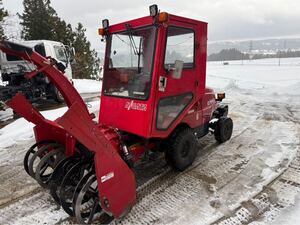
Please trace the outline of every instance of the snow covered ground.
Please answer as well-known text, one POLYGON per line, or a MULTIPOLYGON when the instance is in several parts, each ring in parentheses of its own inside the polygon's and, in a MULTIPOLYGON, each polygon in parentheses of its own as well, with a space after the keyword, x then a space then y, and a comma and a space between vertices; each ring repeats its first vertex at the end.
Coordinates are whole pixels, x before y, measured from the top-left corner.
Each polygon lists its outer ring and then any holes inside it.
MULTIPOLYGON (((220 145, 216 144, 213 136, 208 136, 200 140, 198 157, 192 167, 182 173, 175 173, 164 165, 156 169, 159 173, 153 175, 152 179, 139 187, 137 203, 125 218, 117 223, 124 224, 180 224, 184 225, 193 224, 250 224, 255 225, 278 224, 299 225, 300 203, 300 140, 300 58, 294 59, 281 59, 281 67, 278 66, 278 59, 256 60, 257 61, 231 62, 226 67, 220 62, 209 62, 207 70, 207 84, 217 90, 226 92, 226 98, 225 102, 229 104, 230 114, 234 122, 234 131, 232 139, 227 143, 220 145)), ((63 210, 56 206, 49 195, 45 190, 41 190, 31 178, 27 176, 22 167, 22 160, 27 148, 33 143, 31 125, 22 119, 18 120, 0 130, 0 224, 69 224, 74 222, 68 217, 63 210)), ((57 117, 65 112, 65 108, 42 112, 49 118, 57 117)), ((92 103, 91 111, 97 111, 100 103, 92 103)), ((92 87, 89 92, 95 92, 92 87)))
POLYGON ((225 84, 229 82, 234 82, 241 88, 262 89, 262 88, 275 86, 273 90, 269 90, 275 92, 283 89, 275 87, 280 86, 286 89, 288 86, 295 85, 298 81, 298 87, 300 86, 299 82, 300 82, 299 76, 300 66, 300 58, 285 58, 281 60, 281 66, 278 66, 278 59, 269 59, 238 61, 229 61, 229 65, 223 65, 223 62, 208 62, 207 74, 209 75, 208 80, 208 85, 215 87, 224 87, 224 83, 225 84))
POLYGON ((100 93, 101 91, 102 86, 102 82, 100 81, 85 79, 80 79, 82 80, 77 79, 73 79, 74 85, 78 92, 82 94, 83 93, 100 93))

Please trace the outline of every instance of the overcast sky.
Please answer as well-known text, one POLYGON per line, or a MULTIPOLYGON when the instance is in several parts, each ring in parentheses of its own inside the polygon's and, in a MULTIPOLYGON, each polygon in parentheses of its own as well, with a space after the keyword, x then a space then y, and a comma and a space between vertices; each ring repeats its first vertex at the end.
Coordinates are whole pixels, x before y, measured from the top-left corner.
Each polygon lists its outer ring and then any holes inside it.
MULTIPOLYGON (((52 0, 52 5, 55 9, 60 17, 75 26, 78 22, 82 22, 87 29, 87 35, 94 48, 98 49, 102 49, 99 36, 97 34, 97 30, 101 23, 102 19, 108 18, 111 24, 147 15, 149 14, 148 6, 154 3, 158 4, 161 11, 166 11, 170 13, 205 21, 209 23, 209 41, 249 39, 257 39, 267 37, 300 36, 300 0, 175 0, 162 0, 158 1, 138 0, 110 0, 106 1, 102 0, 52 0)), ((3 0, 3 4, 6 9, 13 13, 17 12, 22 13, 23 9, 22 4, 22 0, 3 0)))

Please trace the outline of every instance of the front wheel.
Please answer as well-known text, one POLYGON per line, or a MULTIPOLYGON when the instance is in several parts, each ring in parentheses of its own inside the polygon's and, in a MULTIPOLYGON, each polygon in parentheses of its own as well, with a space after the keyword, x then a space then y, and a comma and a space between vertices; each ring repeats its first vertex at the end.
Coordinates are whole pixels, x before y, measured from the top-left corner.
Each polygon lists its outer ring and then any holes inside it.
POLYGON ((61 103, 64 102, 64 99, 62 95, 59 90, 55 87, 54 88, 54 98, 57 103, 61 103))
POLYGON ((194 162, 197 152, 197 141, 192 129, 188 128, 185 128, 175 133, 173 137, 169 142, 169 145, 167 150, 165 154, 166 154, 166 159, 169 164, 175 169, 180 171, 184 170, 194 162))
POLYGON ((225 117, 221 117, 218 121, 214 132, 215 138, 219 143, 223 143, 227 141, 231 138, 233 129, 233 122, 231 118, 225 117))

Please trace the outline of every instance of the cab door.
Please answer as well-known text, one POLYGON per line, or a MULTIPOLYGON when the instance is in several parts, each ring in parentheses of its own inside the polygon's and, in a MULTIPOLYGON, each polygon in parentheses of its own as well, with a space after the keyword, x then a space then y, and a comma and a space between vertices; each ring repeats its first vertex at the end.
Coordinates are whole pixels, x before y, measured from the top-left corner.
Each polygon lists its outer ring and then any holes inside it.
POLYGON ((190 23, 185 23, 177 21, 165 28, 165 50, 161 57, 163 62, 162 62, 158 82, 158 92, 156 96, 156 119, 153 123, 153 130, 156 135, 154 135, 164 137, 170 133, 182 119, 182 114, 192 106, 194 102, 196 92, 199 82, 196 75, 199 71, 199 66, 196 65, 197 52, 196 48, 198 44, 196 38, 197 26, 190 23), (180 79, 173 76, 175 64, 177 60, 183 61, 183 67, 180 79))

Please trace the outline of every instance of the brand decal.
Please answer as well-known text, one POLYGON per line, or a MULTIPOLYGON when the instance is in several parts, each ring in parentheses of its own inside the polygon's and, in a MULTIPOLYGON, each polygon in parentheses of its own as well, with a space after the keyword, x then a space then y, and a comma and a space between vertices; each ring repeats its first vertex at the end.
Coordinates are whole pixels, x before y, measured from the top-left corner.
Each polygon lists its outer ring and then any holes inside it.
POLYGON ((133 101, 129 101, 131 102, 126 102, 125 107, 128 110, 132 110, 143 111, 147 111, 147 104, 141 103, 137 103, 133 101))
POLYGON ((101 177, 101 183, 103 183, 113 178, 114 176, 114 172, 111 172, 101 177))

